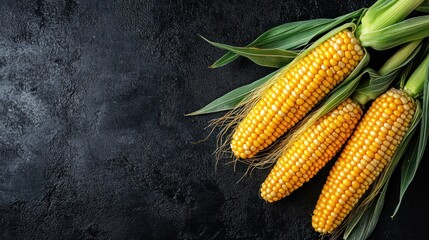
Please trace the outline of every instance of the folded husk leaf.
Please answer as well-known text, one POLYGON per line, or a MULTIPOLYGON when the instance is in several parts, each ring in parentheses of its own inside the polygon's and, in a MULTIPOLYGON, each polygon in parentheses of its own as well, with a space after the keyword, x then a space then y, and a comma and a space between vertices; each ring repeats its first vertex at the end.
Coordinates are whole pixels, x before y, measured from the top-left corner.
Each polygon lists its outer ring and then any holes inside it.
MULTIPOLYGON (((361 17, 366 10, 367 9, 363 8, 358 10, 338 17, 333 19, 323 19, 323 18, 292 22, 286 23, 270 29, 262 34, 251 43, 246 46, 251 47, 275 49, 296 50, 309 44, 312 40, 320 35, 325 33, 342 23, 352 21, 361 17)), ((213 68, 224 66, 238 58, 239 54, 230 51, 220 58, 210 66, 213 68)))

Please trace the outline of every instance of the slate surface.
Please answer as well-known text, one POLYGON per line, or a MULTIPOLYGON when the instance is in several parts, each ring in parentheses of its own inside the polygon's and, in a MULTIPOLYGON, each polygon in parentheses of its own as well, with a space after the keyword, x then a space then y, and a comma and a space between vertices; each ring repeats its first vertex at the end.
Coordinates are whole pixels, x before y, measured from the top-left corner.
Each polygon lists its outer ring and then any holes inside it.
MULTIPOLYGON (((215 137, 196 145, 189 143, 205 137, 209 131, 205 128, 208 120, 221 114, 198 117, 184 117, 184 113, 191 112, 230 90, 263 76, 271 71, 241 59, 224 68, 212 70, 206 67, 223 53, 203 42, 197 33, 213 40, 243 46, 268 28, 287 22, 312 18, 333 17, 370 5, 375 1, 298 0, 278 1, 206 1, 124 0, 120 1, 46 0, 2 0, 0 9, 0 239, 316 239, 320 236, 312 230, 310 216, 329 169, 324 170, 309 183, 289 197, 273 205, 266 204, 258 196, 258 187, 269 171, 257 171, 237 183, 246 169, 240 164, 235 171, 231 165, 220 164, 215 172, 215 159, 211 154, 215 148, 215 137)), ((424 161, 404 200, 402 208, 393 222, 389 217, 396 203, 399 174, 395 176, 381 220, 371 239, 419 239, 428 234, 428 198, 423 181, 428 162, 424 161)))

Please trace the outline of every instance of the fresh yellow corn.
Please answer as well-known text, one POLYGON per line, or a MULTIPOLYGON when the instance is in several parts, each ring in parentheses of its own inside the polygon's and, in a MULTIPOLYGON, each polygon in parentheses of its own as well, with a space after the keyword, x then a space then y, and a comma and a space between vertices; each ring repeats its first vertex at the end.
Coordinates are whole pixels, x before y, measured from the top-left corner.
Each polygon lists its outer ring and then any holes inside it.
POLYGON ((285 150, 262 185, 260 193, 262 198, 269 202, 273 202, 285 197, 311 179, 341 148, 344 142, 349 138, 362 115, 362 110, 359 104, 348 98, 333 110, 319 119, 302 133, 298 137, 291 147, 285 150))
POLYGON ((318 46, 301 59, 288 70, 282 72, 271 86, 263 92, 261 98, 249 112, 247 116, 239 124, 233 135, 231 143, 231 149, 236 157, 244 159, 253 157, 255 154, 267 147, 305 116, 327 93, 348 76, 363 58, 364 52, 359 42, 350 30, 343 30, 330 38, 318 46))
POLYGON ((330 233, 341 223, 361 197, 384 168, 388 164, 405 134, 412 120, 416 106, 414 100, 401 90, 391 89, 374 101, 343 150, 334 166, 331 170, 318 201, 312 217, 312 224, 315 230, 322 233, 330 233))

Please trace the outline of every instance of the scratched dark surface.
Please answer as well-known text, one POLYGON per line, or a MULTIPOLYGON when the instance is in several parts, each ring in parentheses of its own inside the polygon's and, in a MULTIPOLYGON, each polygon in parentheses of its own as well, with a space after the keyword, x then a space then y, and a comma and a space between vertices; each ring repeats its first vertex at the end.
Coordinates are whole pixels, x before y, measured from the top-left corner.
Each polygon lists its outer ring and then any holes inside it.
MULTIPOLYGON (((206 137, 206 121, 220 114, 198 117, 184 117, 184 113, 191 112, 230 90, 263 76, 271 71, 241 59, 224 68, 212 70, 206 67, 223 53, 199 39, 198 33, 214 40, 243 46, 268 28, 287 22, 312 18, 333 17, 370 5, 375 1, 346 0, 310 1, 246 1, 239 5, 236 1, 205 1, 125 0, 121 1, 45 0, 2 0, 0 7, 0 239, 316 239, 320 236, 311 228, 311 214, 329 169, 324 169, 311 181, 286 199, 271 205, 264 203, 258 196, 258 188, 269 170, 257 171, 237 183, 246 169, 239 164, 234 172, 232 165, 220 164, 215 172, 215 160, 212 154, 215 148, 215 137, 196 145, 189 143, 206 137)), ((400 213, 391 221, 390 216, 397 201, 399 174, 395 173, 381 220, 370 239, 418 239, 429 234, 427 214, 429 210, 424 175, 429 166, 425 159, 404 200, 400 213)))

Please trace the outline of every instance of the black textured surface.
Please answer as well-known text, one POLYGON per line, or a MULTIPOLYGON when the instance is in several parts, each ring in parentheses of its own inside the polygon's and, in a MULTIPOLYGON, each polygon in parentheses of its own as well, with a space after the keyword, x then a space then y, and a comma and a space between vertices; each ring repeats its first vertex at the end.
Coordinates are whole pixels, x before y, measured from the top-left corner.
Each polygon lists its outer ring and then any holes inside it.
MULTIPOLYGON (((267 29, 285 22, 323 17, 334 17, 370 4, 375 1, 346 0, 312 1, 291 0, 280 1, 208 1, 124 0, 120 1, 46 0, 2 0, 0 10, 0 239, 316 239, 320 236, 312 230, 310 216, 329 169, 324 169, 310 182, 286 199, 270 206, 258 198, 258 189, 268 170, 256 172, 237 183, 245 171, 243 166, 219 165, 216 172, 213 153, 215 146, 214 136, 197 145, 189 144, 209 134, 204 128, 208 120, 216 116, 184 117, 184 113, 190 112, 230 90, 267 74, 271 69, 257 67, 248 61, 241 59, 224 68, 211 70, 206 67, 223 53, 203 42, 197 34, 222 42, 243 45, 267 29)), ((396 218, 389 219, 396 203, 399 174, 395 175, 380 222, 371 239, 419 239, 429 234, 427 212, 429 199, 423 182, 428 163, 424 160, 396 218)))

